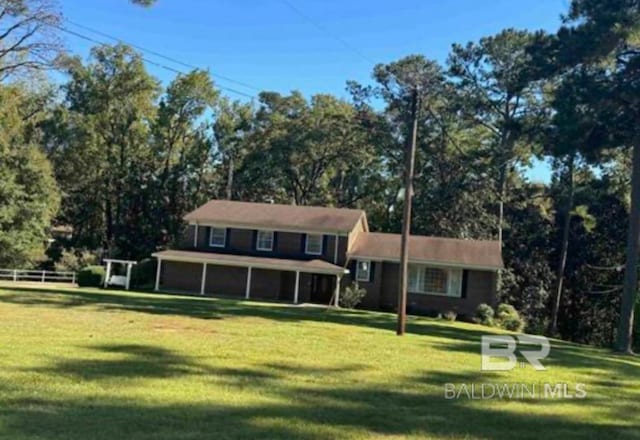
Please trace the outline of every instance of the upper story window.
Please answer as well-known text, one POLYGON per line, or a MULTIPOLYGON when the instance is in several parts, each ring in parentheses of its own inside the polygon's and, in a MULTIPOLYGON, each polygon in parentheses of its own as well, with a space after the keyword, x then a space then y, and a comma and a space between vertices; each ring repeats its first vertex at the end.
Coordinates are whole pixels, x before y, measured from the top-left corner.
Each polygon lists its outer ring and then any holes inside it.
POLYGON ((272 231, 258 230, 256 240, 256 249, 260 251, 273 251, 274 236, 274 232, 272 231))
POLYGON ((409 291, 413 293, 461 297, 462 277, 462 270, 458 269, 446 269, 410 264, 409 267, 409 291))
POLYGON ((367 260, 358 260, 356 266, 356 281, 363 282, 370 282, 371 278, 371 261, 367 260))
POLYGON ((312 255, 322 255, 323 251, 323 242, 324 236, 320 234, 307 234, 306 236, 305 253, 312 255))
POLYGON ((227 232, 226 228, 221 228, 212 227, 210 228, 209 243, 210 247, 226 247, 226 238, 227 232))

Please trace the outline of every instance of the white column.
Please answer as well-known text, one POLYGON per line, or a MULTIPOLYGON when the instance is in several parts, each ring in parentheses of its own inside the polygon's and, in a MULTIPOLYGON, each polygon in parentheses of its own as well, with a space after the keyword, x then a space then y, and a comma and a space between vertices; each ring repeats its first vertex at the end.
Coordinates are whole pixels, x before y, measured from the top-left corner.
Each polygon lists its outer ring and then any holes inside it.
POLYGON ((248 267, 246 283, 245 298, 248 299, 250 298, 251 283, 252 271, 252 267, 250 266, 248 267))
POLYGON ((107 287, 111 272, 111 267, 112 263, 111 261, 107 261, 107 265, 106 274, 104 281, 104 288, 106 288, 107 287))
POLYGON ((339 240, 339 236, 337 233, 334 238, 335 238, 334 247, 334 264, 337 264, 338 258, 338 252, 339 240))
POLYGON ((340 286, 341 279, 341 275, 337 275, 336 278, 335 297, 335 306, 338 307, 339 307, 340 286))
POLYGON ((127 263, 126 275, 126 279, 125 290, 129 290, 130 286, 131 273, 132 269, 132 263, 127 263))
POLYGON ((154 290, 157 291, 159 290, 159 283, 160 279, 161 269, 162 260, 158 258, 157 265, 156 278, 155 282, 155 286, 154 290))
POLYGON ((197 248, 198 238, 198 223, 195 223, 194 238, 194 242, 193 244, 194 248, 197 248))
POLYGON ((300 272, 298 271, 296 271, 295 285, 294 294, 294 303, 296 304, 298 303, 299 289, 299 284, 300 272))
POLYGON ((203 263, 203 266, 201 280, 201 284, 200 295, 204 295, 205 291, 206 275, 207 267, 207 263, 203 263))

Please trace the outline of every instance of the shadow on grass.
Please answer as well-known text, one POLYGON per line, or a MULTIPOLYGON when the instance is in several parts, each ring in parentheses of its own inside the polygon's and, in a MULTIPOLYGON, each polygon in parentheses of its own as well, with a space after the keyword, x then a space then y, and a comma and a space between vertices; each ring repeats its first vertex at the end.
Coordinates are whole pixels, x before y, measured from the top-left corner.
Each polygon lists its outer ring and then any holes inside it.
MULTIPOLYGON (((513 439, 561 438, 565 439, 598 438, 640 439, 640 423, 598 423, 587 415, 580 420, 546 412, 537 414, 526 407, 513 407, 530 403, 514 402, 506 412, 500 405, 490 405, 463 399, 446 399, 440 391, 445 383, 475 382, 479 380, 478 374, 428 373, 419 378, 409 378, 399 383, 369 385, 353 384, 326 386, 291 380, 291 375, 342 374, 357 370, 356 366, 347 368, 343 371, 299 368, 291 365, 272 364, 249 369, 213 369, 197 373, 210 375, 213 381, 221 381, 238 392, 257 396, 241 406, 242 398, 228 402, 205 398, 210 389, 204 388, 194 403, 175 403, 127 400, 114 397, 57 399, 44 397, 14 399, 0 408, 0 426, 7 438, 98 439, 249 438, 318 439, 322 438, 396 436, 513 439)), ((98 350, 148 358, 140 362, 147 368, 150 360, 185 361, 188 369, 194 366, 178 355, 147 346, 102 346, 98 350)), ((171 370, 166 377, 183 372, 171 370)), ((616 420, 626 420, 622 414, 616 420)))
MULTIPOLYGON (((254 317, 277 321, 292 322, 314 321, 395 331, 395 315, 386 313, 328 309, 320 307, 301 307, 276 303, 268 304, 225 298, 209 298, 147 293, 106 292, 98 290, 90 291, 79 289, 55 290, 44 290, 40 288, 3 288, 0 297, 0 302, 34 306, 44 306, 58 308, 71 308, 88 306, 107 311, 127 311, 160 315, 172 315, 203 319, 231 319, 239 317, 254 317)), ((595 368, 637 377, 640 371, 640 359, 626 356, 613 356, 605 350, 553 340, 551 354, 545 361, 545 365, 573 368, 595 368)), ((445 351, 456 351, 479 355, 481 336, 496 333, 495 329, 483 327, 465 328, 426 318, 408 322, 408 333, 446 339, 446 342, 431 342, 432 347, 445 351)))

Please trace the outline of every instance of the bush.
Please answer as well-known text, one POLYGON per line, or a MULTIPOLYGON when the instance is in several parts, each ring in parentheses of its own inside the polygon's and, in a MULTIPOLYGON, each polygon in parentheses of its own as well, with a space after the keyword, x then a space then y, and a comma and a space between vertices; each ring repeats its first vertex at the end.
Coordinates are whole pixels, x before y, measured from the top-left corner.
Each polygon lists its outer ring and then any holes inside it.
POLYGON ((494 326, 494 312, 492 308, 487 304, 483 303, 477 306, 474 322, 487 326, 494 326))
POLYGON ((343 290, 340 295, 339 302, 340 306, 346 308, 351 309, 356 307, 360 303, 367 293, 366 289, 362 288, 355 282, 343 290))
POLYGON ((154 287, 156 274, 157 260, 153 258, 148 258, 142 260, 132 267, 131 278, 131 287, 136 288, 150 288, 154 287))
POLYGON ((455 311, 449 310, 442 315, 442 319, 449 321, 455 321, 457 317, 457 313, 455 311))
POLYGON ((84 287, 99 287, 103 285, 105 277, 105 268, 102 266, 95 266, 87 266, 82 269, 78 272, 77 281, 79 286, 84 287))
POLYGON ((511 305, 503 303, 498 306, 496 316, 496 321, 497 325, 507 330, 518 332, 523 330, 525 325, 524 320, 520 316, 517 310, 511 305))
POLYGON ((77 272, 86 267, 95 265, 99 263, 99 257, 95 254, 85 249, 71 249, 67 250, 63 250, 58 260, 54 264, 55 271, 70 271, 77 272))

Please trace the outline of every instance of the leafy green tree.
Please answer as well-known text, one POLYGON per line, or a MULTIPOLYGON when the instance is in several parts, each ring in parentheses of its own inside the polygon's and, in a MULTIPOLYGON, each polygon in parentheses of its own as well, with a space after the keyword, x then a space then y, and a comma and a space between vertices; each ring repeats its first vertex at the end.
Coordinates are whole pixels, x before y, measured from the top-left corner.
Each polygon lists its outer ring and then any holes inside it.
POLYGON ((151 203, 156 203, 156 210, 153 217, 158 220, 157 230, 163 232, 158 242, 163 244, 177 240, 182 230, 184 214, 203 202, 209 192, 205 190, 206 176, 212 172, 212 142, 209 124, 205 119, 213 111, 219 96, 207 71, 196 70, 185 75, 178 76, 168 87, 159 104, 152 131, 154 148, 152 152, 154 164, 150 173, 158 175, 153 185, 155 194, 150 199, 151 203))
POLYGON ((454 44, 448 61, 449 71, 458 92, 459 112, 463 117, 480 125, 488 131, 489 141, 485 143, 486 153, 491 160, 491 178, 495 183, 499 204, 497 220, 498 239, 502 242, 504 225, 504 206, 507 200, 511 178, 517 178, 517 166, 528 162, 531 157, 533 144, 528 141, 538 128, 545 115, 540 82, 531 81, 531 71, 530 56, 526 50, 534 42, 534 35, 526 31, 507 29, 494 36, 484 37, 477 43, 469 43, 465 46, 454 44))
POLYGON ((90 64, 82 65, 78 59, 68 60, 70 80, 64 87, 65 101, 49 123, 48 140, 50 155, 56 166, 56 176, 65 194, 60 220, 74 226, 75 245, 79 247, 106 248, 113 255, 133 256, 148 248, 149 227, 148 220, 152 213, 147 198, 153 191, 149 184, 154 162, 149 142, 150 126, 155 114, 154 101, 158 95, 158 83, 146 71, 139 55, 125 45, 95 47, 92 51, 90 64))
POLYGON ((59 195, 49 162, 37 144, 38 138, 33 129, 34 122, 29 103, 29 93, 17 85, 0 86, 0 267, 28 267, 42 259, 49 236, 48 232, 59 205, 59 195))

